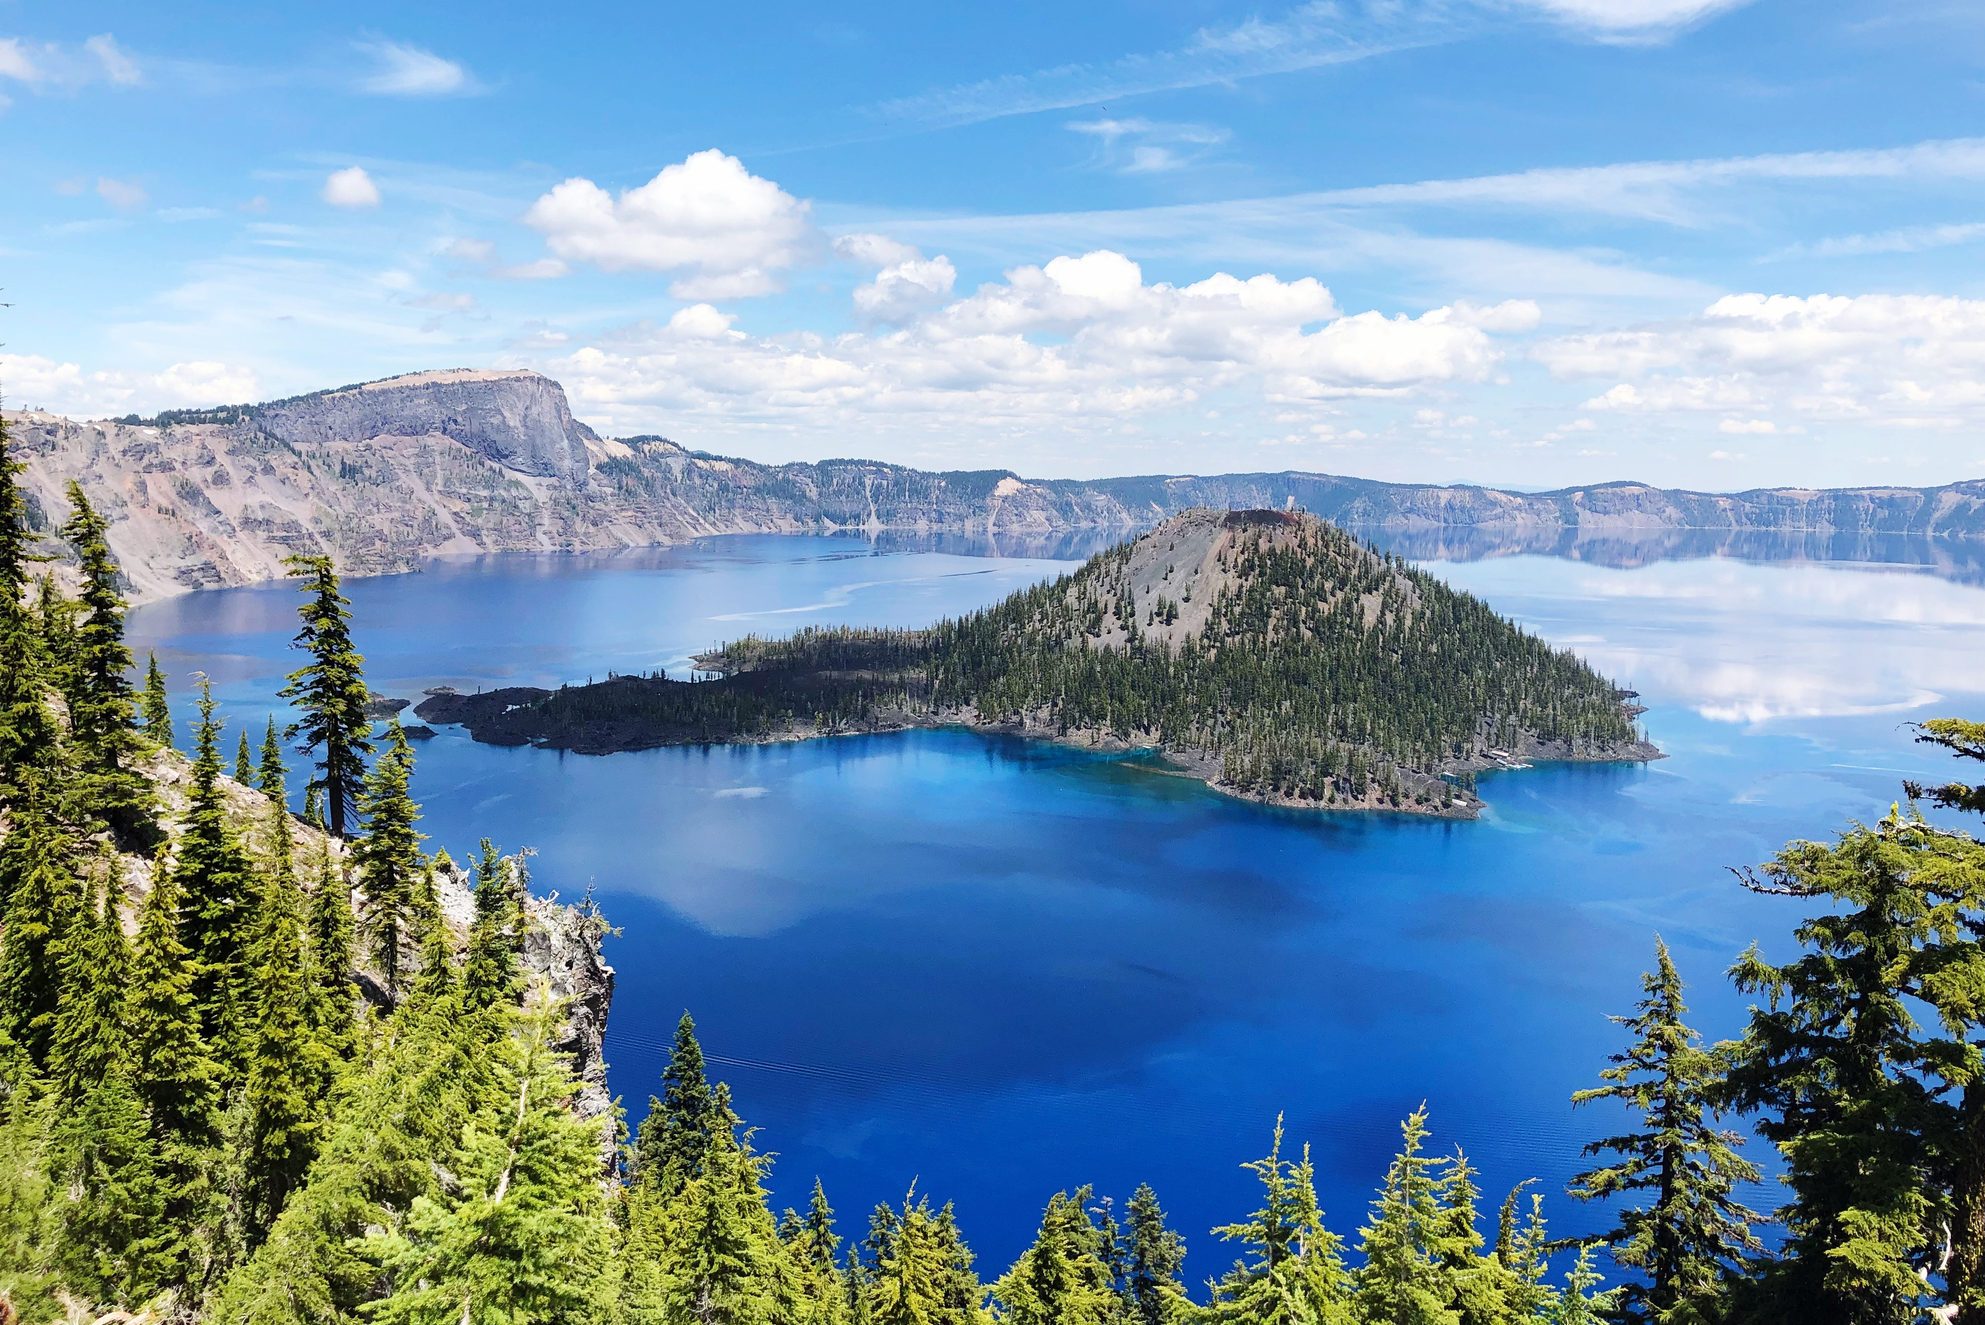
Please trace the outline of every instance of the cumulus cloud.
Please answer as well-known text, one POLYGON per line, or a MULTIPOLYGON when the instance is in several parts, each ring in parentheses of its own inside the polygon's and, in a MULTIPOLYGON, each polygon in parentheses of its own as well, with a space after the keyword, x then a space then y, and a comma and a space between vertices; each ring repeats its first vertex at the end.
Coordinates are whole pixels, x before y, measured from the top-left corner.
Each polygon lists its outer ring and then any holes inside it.
POLYGON ((607 271, 639 270, 673 274, 672 293, 690 299, 747 297, 778 291, 783 273, 803 260, 817 242, 808 206, 769 180, 751 174, 737 158, 711 148, 665 168, 647 183, 614 196, 588 178, 570 178, 536 200, 523 220, 544 235, 548 248, 560 259, 589 263, 607 271))
POLYGON ((411 44, 383 40, 356 43, 356 48, 371 66, 356 82, 357 90, 370 95, 401 97, 432 97, 470 94, 481 91, 481 87, 462 64, 411 44))
POLYGON ((79 364, 38 356, 0 353, 0 382, 9 408, 42 408, 74 417, 104 417, 134 412, 150 414, 160 408, 193 407, 251 401, 261 396, 260 380, 251 368, 214 361, 177 362, 155 373, 84 370, 79 364))
MULTIPOLYGON (((885 418, 970 419, 987 426, 1134 416, 1181 408, 1223 393, 1304 404, 1363 395, 1398 395, 1426 384, 1480 380, 1501 360, 1497 335, 1536 325, 1534 305, 1446 306, 1416 315, 1342 311, 1317 279, 1219 273, 1186 285, 1146 281, 1138 263, 1114 251, 1098 250, 1011 269, 1004 278, 910 315, 886 330, 836 335, 752 336, 707 302, 682 309, 665 324, 634 328, 546 364, 582 405, 617 428, 697 414, 739 419, 803 418, 826 427, 885 418)), ((839 246, 844 255, 894 273, 931 259, 881 236, 850 236, 839 246)))
MULTIPOLYGON (((1556 338, 1536 347, 1535 356, 1561 378, 1622 378, 1591 401, 1592 408, 1649 412, 1713 411, 1752 421, 1780 418, 1939 428, 1985 422, 1985 300, 1929 295, 1796 296, 1747 293, 1720 298, 1694 317, 1654 327, 1556 338)), ((1762 433, 1766 429, 1740 423, 1744 431, 1762 433)))
POLYGON ((362 209, 376 207, 382 202, 379 189, 367 171, 363 167, 353 166, 332 172, 326 179, 321 192, 322 200, 332 206, 347 209, 362 209))
POLYGON ((918 249, 878 234, 860 233, 837 237, 833 248, 838 255, 879 268, 874 278, 855 288, 852 298, 858 313, 868 322, 899 323, 943 303, 952 293, 956 280, 956 270, 949 258, 942 255, 926 259, 918 249))

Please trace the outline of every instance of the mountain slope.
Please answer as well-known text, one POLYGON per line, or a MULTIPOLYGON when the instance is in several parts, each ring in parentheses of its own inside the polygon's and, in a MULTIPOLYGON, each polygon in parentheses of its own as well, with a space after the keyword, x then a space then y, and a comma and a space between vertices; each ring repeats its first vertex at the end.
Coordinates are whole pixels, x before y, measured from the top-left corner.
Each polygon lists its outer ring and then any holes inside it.
POLYGON ((1636 734, 1626 697, 1576 659, 1523 632, 1475 599, 1374 551, 1321 519, 1303 513, 1194 509, 1094 558, 1072 574, 1018 593, 984 611, 922 631, 811 630, 780 642, 746 638, 698 662, 725 677, 700 684, 647 676, 551 691, 520 689, 430 697, 416 711, 430 721, 466 723, 477 740, 546 745, 592 753, 707 741, 787 739, 957 723, 1122 750, 1148 748, 1221 789, 1268 803, 1325 808, 1386 808, 1455 816, 1475 813, 1472 773, 1529 759, 1625 760, 1658 757, 1636 734))
POLYGON ((1985 485, 1701 494, 1623 482, 1532 495, 1470 486, 1409 485, 1301 472, 1030 481, 1003 470, 932 472, 859 459, 776 466, 699 454, 661 438, 604 439, 573 418, 559 384, 532 372, 455 370, 408 375, 265 404, 83 423, 41 413, 8 414, 38 523, 48 529, 66 514, 65 484, 78 480, 111 522, 110 541, 138 600, 274 578, 291 551, 327 552, 353 575, 410 571, 432 556, 501 551, 572 551, 660 545, 716 533, 860 530, 988 534, 1013 541, 1083 530, 1119 536, 1191 507, 1302 508, 1344 525, 1448 544, 1490 531, 1502 541, 1610 557, 1613 547, 1679 530, 1708 531, 1723 541, 1756 531, 1794 531, 1848 551, 1887 536, 1985 540, 1985 485))

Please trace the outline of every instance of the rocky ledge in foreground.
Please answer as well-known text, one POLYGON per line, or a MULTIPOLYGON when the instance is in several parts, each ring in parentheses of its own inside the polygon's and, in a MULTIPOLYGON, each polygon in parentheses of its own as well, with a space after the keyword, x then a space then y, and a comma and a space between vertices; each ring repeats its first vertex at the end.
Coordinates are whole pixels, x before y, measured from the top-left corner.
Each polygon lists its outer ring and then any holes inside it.
POLYGON ((580 687, 431 694, 415 711, 428 722, 465 724, 476 740, 596 754, 680 744, 777 741, 957 724, 1113 750, 1149 749, 1219 790, 1268 804, 1470 817, 1479 812, 1474 774, 1539 761, 1646 761, 1662 754, 1636 730, 1634 696, 1465 595, 1306 513, 1192 510, 1094 558, 1072 574, 1018 593, 984 611, 925 630, 809 630, 779 642, 747 637, 697 661, 718 680, 619 677, 580 687))

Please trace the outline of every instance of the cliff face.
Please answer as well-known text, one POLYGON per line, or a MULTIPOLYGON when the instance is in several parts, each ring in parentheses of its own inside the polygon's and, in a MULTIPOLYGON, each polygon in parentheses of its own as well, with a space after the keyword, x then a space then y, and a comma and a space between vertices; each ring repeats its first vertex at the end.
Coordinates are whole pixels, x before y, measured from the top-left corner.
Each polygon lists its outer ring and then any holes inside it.
POLYGON ((372 441, 379 438, 444 437, 501 466, 525 475, 582 481, 588 466, 588 443, 597 444, 599 438, 573 418, 558 383, 529 371, 487 372, 452 370, 413 374, 257 406, 248 412, 251 423, 270 438, 303 446, 372 441))
POLYGON ((1032 539, 1081 530, 1120 536, 1190 507, 1305 509, 1349 527, 1465 555, 1472 540, 1632 563, 1653 545, 1739 544, 1745 535, 1794 533, 1812 547, 1862 548, 1886 539, 1985 540, 1985 481, 1927 489, 1766 490, 1714 495, 1622 482, 1531 494, 1477 487, 1398 484, 1303 472, 1032 481, 1001 470, 933 472, 859 459, 773 466, 694 453, 662 438, 602 439, 573 418, 558 384, 532 372, 421 373, 284 401, 138 422, 78 422, 43 414, 9 414, 16 451, 28 464, 27 487, 45 528, 66 515, 66 482, 77 479, 111 522, 111 541, 138 600, 275 578, 289 552, 328 552, 351 574, 403 572, 434 556, 499 551, 581 551, 664 544, 720 533, 858 530, 977 534, 1032 539))

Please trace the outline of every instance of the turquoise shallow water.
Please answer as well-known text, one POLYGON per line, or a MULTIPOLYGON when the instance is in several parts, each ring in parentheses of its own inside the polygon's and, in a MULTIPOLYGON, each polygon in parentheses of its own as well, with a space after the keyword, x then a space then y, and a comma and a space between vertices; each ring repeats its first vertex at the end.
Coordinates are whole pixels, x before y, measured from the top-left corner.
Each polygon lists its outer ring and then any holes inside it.
MULTIPOLYGON (((845 1213, 918 1188, 957 1202, 969 1237, 993 1265, 1018 1252, 1048 1194, 1085 1181, 1120 1195, 1149 1179, 1190 1236, 1196 1275, 1225 1263, 1203 1231, 1253 1208, 1241 1161, 1261 1152, 1279 1111, 1293 1141, 1312 1143, 1333 1224, 1354 1230, 1407 1110, 1429 1101, 1438 1142, 1464 1144, 1492 1193, 1532 1175, 1554 1194, 1605 1120, 1566 1105, 1617 1041, 1604 1015, 1629 1007, 1658 929, 1676 950, 1704 1030, 1734 1032, 1743 1010, 1719 974, 1754 935, 1781 949, 1797 908, 1743 892, 1726 868, 1761 861, 1781 842, 1885 811, 1904 776, 1942 772, 1903 724, 1939 711, 1979 712, 1985 591, 1914 568, 1812 562, 1663 561, 1624 570, 1524 555, 1429 567, 1644 692, 1650 733, 1671 757, 1647 767, 1544 767, 1485 778, 1490 815, 1476 823, 1311 815, 1244 805, 1137 763, 958 731, 592 757, 476 746, 453 728, 421 746, 416 786, 432 841, 461 856, 485 832, 507 848, 535 846, 537 883, 571 898, 590 886, 622 933, 609 950, 621 976, 608 1046, 614 1086, 639 1113, 683 1007, 777 1161, 779 1195, 797 1203, 817 1172, 845 1213)), ((375 687, 410 698, 430 684, 547 683, 667 665, 722 638, 822 622, 917 624, 988 601, 1069 563, 881 548, 842 538, 736 538, 623 557, 494 557, 348 585, 375 687)), ((229 723, 259 731, 290 655, 294 598, 281 587, 197 594, 132 613, 133 640, 158 650, 182 695, 195 668, 212 674, 229 723)), ((1551 1209, 1572 1229, 1589 1217, 1554 1195, 1551 1209)))

